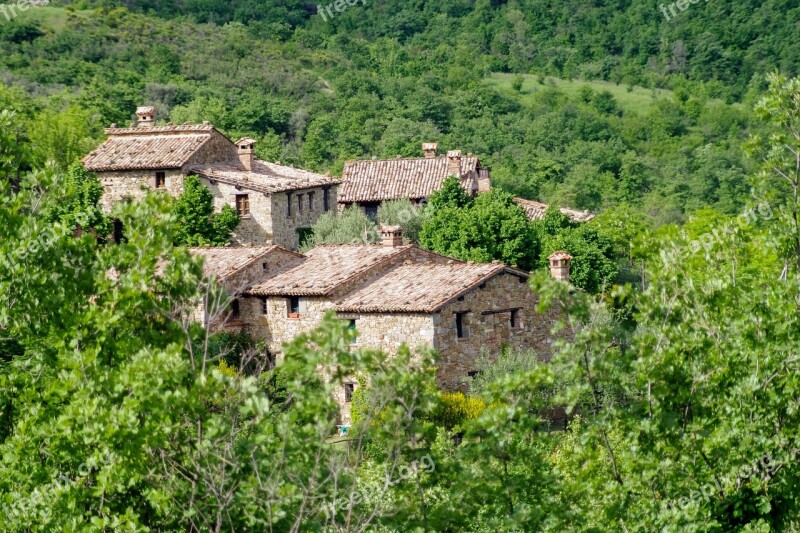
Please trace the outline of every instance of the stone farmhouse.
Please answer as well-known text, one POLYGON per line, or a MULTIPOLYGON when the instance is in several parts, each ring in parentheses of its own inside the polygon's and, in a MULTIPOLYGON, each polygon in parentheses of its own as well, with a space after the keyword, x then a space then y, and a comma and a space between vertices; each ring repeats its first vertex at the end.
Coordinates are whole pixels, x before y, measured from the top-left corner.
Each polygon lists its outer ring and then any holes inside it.
POLYGON ((360 206, 370 216, 376 215, 380 204, 387 201, 407 198, 416 204, 424 203, 432 193, 440 189, 447 177, 454 176, 459 178, 464 189, 472 196, 490 190, 491 186, 490 168, 481 165, 478 158, 470 153, 465 156, 458 150, 450 151, 445 155, 437 155, 438 144, 434 143, 426 143, 422 145, 424 158, 401 158, 386 160, 362 160, 350 161, 345 164, 338 200, 340 207, 345 208, 352 205, 360 206))
MULTIPOLYGON (((280 358, 283 344, 319 325, 326 312, 332 311, 358 333, 357 346, 395 353, 403 345, 437 350, 441 357, 437 377, 441 387, 452 389, 463 388, 465 379, 477 372, 476 361, 483 352, 497 353, 504 347, 535 350, 543 359, 549 359, 554 338, 551 332, 559 313, 537 314, 535 310, 538 299, 527 283, 528 273, 499 263, 477 264, 457 260, 405 244, 400 227, 383 227, 381 245, 322 245, 302 255, 277 247, 251 248, 197 249, 193 252, 205 258, 207 274, 217 277, 234 298, 227 322, 217 326, 228 331, 242 331, 267 342, 270 358, 280 358)), ((350 398, 357 385, 354 379, 337 393, 344 424, 349 422, 350 398)), ((551 260, 553 276, 568 282, 570 256, 561 254, 551 260)))
MULTIPOLYGON (((465 156, 458 150, 448 152, 446 156, 437 154, 438 147, 437 143, 423 143, 422 148, 424 158, 401 158, 386 160, 360 160, 350 161, 345 164, 338 200, 341 209, 354 205, 361 207, 368 215, 374 218, 381 203, 393 200, 408 199, 417 205, 425 203, 432 193, 440 189, 448 177, 455 176, 459 178, 465 191, 473 197, 491 189, 490 167, 482 166, 477 157, 470 153, 465 156)), ((550 206, 539 202, 515 198, 531 220, 540 220, 550 206)), ((561 208, 562 213, 579 222, 587 222, 594 218, 594 214, 561 208)))
MULTIPOLYGON (((254 155, 255 140, 245 138, 234 143, 208 123, 198 124, 155 126, 155 108, 141 106, 137 111, 138 123, 133 127, 119 128, 115 125, 105 130, 108 139, 83 160, 85 169, 97 173, 104 188, 103 207, 108 212, 116 202, 140 199, 149 191, 162 191, 176 197, 182 192, 184 179, 190 175, 197 175, 214 196, 214 207, 218 211, 228 204, 236 209, 242 220, 234 235, 235 242, 242 245, 278 244, 291 249, 297 249, 303 237, 321 215, 335 207, 339 180, 329 176, 259 160, 254 155)), ((118 237, 122 228, 118 226, 114 230, 118 237)))

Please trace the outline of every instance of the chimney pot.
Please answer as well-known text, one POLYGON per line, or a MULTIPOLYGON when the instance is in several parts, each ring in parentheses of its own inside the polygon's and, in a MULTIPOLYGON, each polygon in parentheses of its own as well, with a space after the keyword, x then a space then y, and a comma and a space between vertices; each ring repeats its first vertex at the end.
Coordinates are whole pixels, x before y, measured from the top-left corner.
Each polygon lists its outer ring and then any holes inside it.
POLYGON ((150 128, 154 126, 156 112, 155 107, 151 106, 143 106, 137 108, 136 112, 137 118, 137 126, 140 128, 150 128))
POLYGON ((422 148, 423 154, 425 158, 435 158, 437 155, 438 143, 423 143, 422 148))
POLYGON ((383 246, 394 247, 399 247, 404 245, 403 237, 403 231, 401 226, 381 226, 380 230, 383 246))
POLYGON ((569 282, 572 256, 567 251, 557 251, 548 257, 550 264, 551 275, 555 279, 560 281, 569 282))

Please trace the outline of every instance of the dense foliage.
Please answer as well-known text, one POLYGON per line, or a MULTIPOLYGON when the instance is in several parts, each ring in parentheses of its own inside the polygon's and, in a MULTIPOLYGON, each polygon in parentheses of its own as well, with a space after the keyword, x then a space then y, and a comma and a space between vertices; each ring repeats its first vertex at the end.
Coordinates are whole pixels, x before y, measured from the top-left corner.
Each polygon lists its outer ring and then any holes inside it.
MULTIPOLYGON (((58 156, 63 162, 85 147, 83 135, 97 143, 104 125, 129 123, 136 104, 155 104, 162 120, 178 122, 209 120, 233 138, 247 135, 259 140, 258 154, 268 159, 337 173, 347 158, 420 155, 420 142, 437 140, 442 148, 475 152, 492 169, 496 185, 514 194, 575 208, 597 210, 625 203, 637 207, 659 222, 681 221, 688 214, 707 205, 731 215, 742 205, 749 165, 742 156, 741 143, 754 123, 749 109, 763 86, 764 69, 778 66, 791 75, 797 67, 790 27, 798 10, 769 1, 753 9, 745 2, 699 4, 671 22, 663 21, 657 6, 644 1, 598 6, 569 2, 556 8, 538 0, 509 3, 454 0, 443 3, 356 4, 326 23, 311 5, 280 2, 129 2, 115 9, 112 2, 82 2, 65 8, 41 7, 22 13, 11 23, 0 23, 3 54, 0 58, 0 81, 27 89, 35 98, 21 103, 22 113, 41 125, 59 119, 61 125, 37 130, 37 136, 68 139, 69 151, 64 155, 42 146, 36 159, 58 156), (513 79, 493 72, 526 74, 513 79), (559 30, 568 18, 568 32, 559 30), (780 40, 780 49, 767 43, 780 40)), ((22 128, 22 139, 32 134, 30 128, 22 128)))
MULTIPOLYGON (((245 1, 126 2, 133 13, 109 1, 82 1, 71 7, 32 8, 0 27, 0 141, 0 522, 5 531, 307 531, 800 531, 800 438, 798 408, 800 333, 800 80, 772 74, 767 92, 758 74, 772 67, 797 73, 796 8, 791 2, 700 2, 666 22, 654 2, 461 1, 357 4, 326 22, 306 3, 245 1), (543 307, 557 305, 570 336, 546 365, 523 353, 486 354, 468 395, 436 391, 435 355, 402 349, 395 357, 351 346, 355 333, 333 317, 288 345, 276 369, 265 361, 262 345, 240 336, 213 336, 189 319, 200 304, 213 316, 226 313, 230 302, 178 242, 223 241, 202 197, 182 211, 199 229, 181 238, 170 201, 160 194, 117 206, 111 216, 125 223, 125 242, 109 245, 97 178, 72 165, 112 122, 124 123, 143 99, 176 122, 210 119, 228 134, 257 136, 262 157, 337 171, 346 157, 413 155, 423 140, 476 152, 492 166, 498 190, 471 200, 451 181, 420 216, 406 221, 424 245, 464 257, 540 266, 556 248, 571 251, 577 291, 542 272, 532 281, 543 307), (573 224, 556 209, 530 224, 508 193, 605 212, 588 224, 573 224), (335 436, 334 389, 358 375, 357 420, 345 438, 335 436), (555 412, 569 416, 568 432, 555 432, 547 423, 555 412), (637 104, 635 83, 653 88, 653 98, 637 104), (632 86, 629 93, 592 82, 598 78, 632 86), (513 77, 489 76, 492 71, 518 73, 513 77)), ((377 240, 376 222, 354 211, 327 215, 314 230, 318 242, 377 240)), ((378 217, 400 224, 407 205, 391 204, 378 217)))

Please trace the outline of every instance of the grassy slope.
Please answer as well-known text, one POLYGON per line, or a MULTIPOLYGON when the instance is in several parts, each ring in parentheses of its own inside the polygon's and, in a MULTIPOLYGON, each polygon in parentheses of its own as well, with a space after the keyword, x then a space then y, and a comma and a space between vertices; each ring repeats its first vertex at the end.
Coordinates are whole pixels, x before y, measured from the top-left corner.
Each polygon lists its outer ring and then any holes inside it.
MULTIPOLYGON (((626 111, 641 114, 646 113, 657 98, 672 98, 672 91, 660 89, 648 89, 636 86, 630 88, 625 86, 603 81, 567 80, 551 77, 546 77, 535 75, 524 75, 522 88, 518 97, 522 103, 531 103, 536 92, 549 87, 557 89, 571 98, 577 97, 580 88, 587 85, 597 92, 607 90, 613 95, 620 107, 626 111), (539 81, 544 80, 544 85, 539 81)), ((486 80, 489 85, 501 91, 514 94, 515 92, 512 88, 512 83, 517 74, 494 73, 486 80)))

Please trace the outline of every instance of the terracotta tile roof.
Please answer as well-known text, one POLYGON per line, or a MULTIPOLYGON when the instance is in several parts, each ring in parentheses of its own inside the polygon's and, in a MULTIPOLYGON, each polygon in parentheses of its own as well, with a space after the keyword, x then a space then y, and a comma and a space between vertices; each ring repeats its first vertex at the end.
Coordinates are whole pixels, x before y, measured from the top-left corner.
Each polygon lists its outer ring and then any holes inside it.
MULTIPOLYGON (((344 167, 342 185, 339 189, 339 203, 364 202, 377 202, 402 198, 417 200, 427 198, 435 191, 441 188, 444 181, 450 175, 448 156, 439 156, 434 158, 401 158, 390 160, 360 160, 347 162, 344 167)), ((461 158, 461 173, 460 177, 465 188, 473 186, 471 177, 475 175, 479 166, 477 157, 467 155, 461 158)))
POLYGON ((508 271, 520 275, 525 275, 500 264, 474 264, 456 261, 449 264, 425 263, 407 263, 394 268, 372 282, 347 295, 336 304, 336 311, 347 313, 380 313, 405 312, 434 313, 448 303, 500 273, 508 271))
POLYGON ((238 160, 227 162, 192 166, 190 171, 209 179, 267 194, 339 184, 341 181, 331 177, 296 168, 284 166, 259 160, 254 161, 251 172, 247 170, 238 160))
POLYGON ((109 137, 105 142, 83 159, 84 166, 90 171, 106 171, 152 169, 170 169, 181 168, 207 142, 211 139, 212 125, 186 125, 184 126, 168 126, 148 128, 112 128, 105 130, 109 137))
POLYGON ((414 247, 410 245, 397 247, 374 245, 351 245, 329 246, 317 246, 307 253, 305 260, 297 264, 291 265, 264 282, 256 284, 249 288, 248 293, 263 296, 328 296, 344 283, 363 276, 371 270, 398 258, 414 247))
MULTIPOLYGON (((528 216, 529 220, 541 220, 544 216, 550 205, 538 202, 521 198, 515 198, 514 200, 521 206, 528 216)), ((582 212, 570 209, 562 208, 560 212, 570 217, 573 221, 582 222, 587 222, 595 218, 595 215, 586 211, 582 212)))
POLYGON ((224 280, 273 252, 279 252, 294 255, 299 259, 303 257, 299 254, 295 253, 276 245, 271 246, 251 247, 212 247, 192 248, 188 249, 193 256, 204 258, 204 276, 215 278, 220 281, 224 280))

